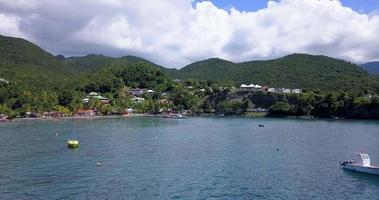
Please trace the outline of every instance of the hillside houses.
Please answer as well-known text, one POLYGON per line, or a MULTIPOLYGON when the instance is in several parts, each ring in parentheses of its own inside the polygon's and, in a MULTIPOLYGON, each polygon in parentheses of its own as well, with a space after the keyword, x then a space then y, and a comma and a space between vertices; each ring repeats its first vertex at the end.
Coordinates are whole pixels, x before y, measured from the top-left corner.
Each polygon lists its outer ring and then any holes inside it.
POLYGON ((91 98, 97 99, 101 101, 100 102, 104 103, 105 104, 109 104, 111 100, 107 98, 102 96, 95 92, 89 92, 91 93, 87 94, 86 98, 83 99, 84 104, 85 103, 89 103, 91 98))
POLYGON ((244 90, 248 90, 259 91, 262 89, 262 86, 258 85, 259 84, 255 85, 253 84, 245 85, 247 84, 242 84, 240 87, 240 89, 244 90))
POLYGON ((240 90, 255 91, 259 91, 275 93, 297 94, 301 94, 302 93, 302 89, 297 89, 299 88, 294 89, 284 88, 270 88, 265 86, 261 86, 257 84, 253 84, 245 85, 247 84, 243 84, 241 85, 240 86, 240 90))
POLYGON ((268 87, 267 92, 276 93, 285 93, 290 94, 288 93, 296 94, 300 94, 302 93, 302 89, 296 89, 280 88, 269 88, 268 87))

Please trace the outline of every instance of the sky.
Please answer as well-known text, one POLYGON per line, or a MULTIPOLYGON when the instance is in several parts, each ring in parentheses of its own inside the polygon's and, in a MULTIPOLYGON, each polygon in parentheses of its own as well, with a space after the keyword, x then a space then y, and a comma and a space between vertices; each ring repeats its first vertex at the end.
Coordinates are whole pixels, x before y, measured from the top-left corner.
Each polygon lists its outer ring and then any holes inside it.
POLYGON ((163 66, 171 68, 180 68, 190 63, 209 58, 216 57, 236 62, 271 59, 294 53, 320 54, 343 59, 357 63, 379 60, 379 0, 227 0, 215 0, 209 1, 195 0, 35 0, 0 0, 0 35, 19 37, 29 40, 55 55, 60 54, 67 56, 79 56, 93 53, 114 56, 134 55, 142 57, 163 66))
MULTIPOLYGON (((239 9, 237 10, 246 11, 256 11, 263 8, 267 7, 267 4, 268 0, 212 0, 212 4, 213 3, 217 6, 224 9, 229 9, 233 7, 239 9)), ((342 5, 345 6, 349 7, 358 12, 362 13, 366 13, 368 14, 372 12, 379 11, 379 1, 377 0, 341 0, 342 5)), ((201 0, 196 1, 201 3, 201 0)))

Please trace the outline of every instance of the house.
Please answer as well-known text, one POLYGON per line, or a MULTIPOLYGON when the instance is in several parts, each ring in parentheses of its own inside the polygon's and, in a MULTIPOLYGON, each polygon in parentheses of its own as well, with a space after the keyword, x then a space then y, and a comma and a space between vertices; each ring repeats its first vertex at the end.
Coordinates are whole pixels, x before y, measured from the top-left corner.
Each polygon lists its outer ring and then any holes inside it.
POLYGON ((95 116, 96 114, 94 110, 79 110, 76 114, 76 116, 83 117, 88 117, 95 116))
POLYGON ((89 98, 86 98, 82 99, 83 103, 89 103, 90 99, 89 98))
POLYGON ((291 93, 291 89, 288 89, 284 88, 283 91, 283 93, 291 93))
POLYGON ((130 99, 134 102, 135 102, 139 103, 144 101, 146 99, 139 97, 134 97, 130 99))
POLYGON ((292 89, 292 91, 290 92, 297 94, 303 93, 302 92, 302 90, 300 89, 292 89))
POLYGON ((254 85, 254 91, 260 91, 262 88, 262 86, 258 85, 254 85))
POLYGON ((4 79, 0 78, 0 82, 2 82, 8 84, 9 84, 9 81, 8 81, 4 79))
POLYGON ((31 112, 29 111, 25 113, 25 117, 30 118, 35 118, 40 117, 40 114, 39 114, 35 112, 31 112))
POLYGON ((144 89, 136 88, 132 89, 131 90, 131 94, 134 96, 140 96, 144 93, 144 89))
POLYGON ((91 92, 88 94, 87 95, 88 98, 92 97, 99 96, 99 94, 95 92, 91 92))
POLYGON ((105 104, 109 104, 111 101, 111 100, 107 98, 102 96, 95 92, 91 92, 88 94, 87 95, 85 99, 84 97, 83 101, 82 99, 83 103, 89 103, 90 99, 90 98, 94 98, 99 100, 103 103, 105 104))
POLYGON ((49 111, 51 112, 47 112, 43 113, 43 117, 48 118, 57 118, 66 116, 62 113, 55 111, 49 111))
POLYGON ((255 85, 253 84, 248 85, 244 84, 243 84, 239 87, 242 89, 247 90, 251 90, 255 88, 255 85))
POLYGON ((168 104, 172 103, 170 100, 166 99, 161 99, 159 100, 160 104, 168 104))
POLYGON ((105 97, 99 96, 95 97, 95 98, 100 100, 102 102, 100 103, 106 104, 110 104, 111 100, 105 97))
POLYGON ((246 89, 248 86, 245 84, 241 84, 240 87, 242 89, 246 89))
POLYGON ((291 89, 286 88, 282 91, 285 93, 291 93, 291 89))
POLYGON ((284 93, 284 88, 275 88, 275 93, 284 93))
POLYGON ((275 88, 268 88, 267 91, 270 92, 274 93, 276 91, 275 88))

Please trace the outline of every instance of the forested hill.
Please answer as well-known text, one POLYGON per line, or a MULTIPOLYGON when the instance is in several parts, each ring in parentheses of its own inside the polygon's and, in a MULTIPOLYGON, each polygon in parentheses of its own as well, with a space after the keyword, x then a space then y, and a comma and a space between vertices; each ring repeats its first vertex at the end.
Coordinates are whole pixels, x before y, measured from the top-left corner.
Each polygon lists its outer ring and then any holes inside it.
POLYGON ((368 72, 375 75, 379 75, 379 61, 374 61, 376 62, 371 62, 364 64, 363 64, 360 66, 368 72))
POLYGON ((303 54, 294 54, 277 59, 262 61, 253 61, 240 63, 236 63, 216 58, 202 61, 191 64, 179 70, 170 73, 177 78, 185 79, 192 78, 190 79, 208 80, 206 79, 223 81, 230 80, 239 83, 253 83, 275 87, 306 88, 328 90, 355 90, 355 88, 364 88, 368 89, 378 87, 378 78, 373 77, 356 65, 342 60, 324 56, 318 56, 303 54))
POLYGON ((106 73, 115 73, 128 72, 127 77, 136 83, 136 78, 147 77, 156 74, 172 77, 170 78, 222 81, 233 82, 237 84, 246 83, 252 83, 274 87, 284 87, 310 89, 356 91, 378 91, 379 85, 378 77, 372 76, 356 65, 345 61, 324 56, 317 56, 302 54, 295 54, 272 60, 237 63, 215 58, 193 63, 179 70, 167 69, 142 58, 131 56, 116 58, 93 54, 81 57, 74 57, 54 56, 27 40, 16 38, 0 36, 0 79, 5 79, 23 86, 37 90, 67 87, 73 88, 80 84, 85 84, 87 80, 97 78, 101 81, 100 76, 106 76, 106 73))
POLYGON ((164 72, 164 68, 142 58, 131 56, 126 56, 118 58, 92 54, 81 57, 70 57, 66 58, 62 55, 54 56, 44 50, 36 45, 24 39, 0 36, 0 79, 4 79, 19 86, 27 88, 36 91, 64 88, 76 88, 85 85, 90 79, 99 78, 100 73, 104 75, 106 70, 110 73, 114 72, 106 69, 112 68, 117 68, 118 71, 123 70, 128 70, 131 74, 139 74, 148 71, 152 69, 164 72))
POLYGON ((61 85, 61 83, 66 83, 70 82, 70 75, 64 68, 63 64, 52 55, 39 47, 28 41, 23 39, 3 36, 0 35, 0 78, 5 79, 11 82, 29 87, 40 88, 49 88, 61 85))

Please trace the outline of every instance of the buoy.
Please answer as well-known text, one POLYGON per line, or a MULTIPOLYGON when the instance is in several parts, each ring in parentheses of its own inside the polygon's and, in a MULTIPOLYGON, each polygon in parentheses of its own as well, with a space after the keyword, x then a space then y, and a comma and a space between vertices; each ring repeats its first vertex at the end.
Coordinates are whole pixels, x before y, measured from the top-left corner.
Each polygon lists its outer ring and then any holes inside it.
POLYGON ((279 148, 277 148, 276 151, 279 151, 279 148))
POLYGON ((68 149, 69 148, 75 148, 79 147, 79 141, 74 139, 69 139, 67 142, 68 149))

